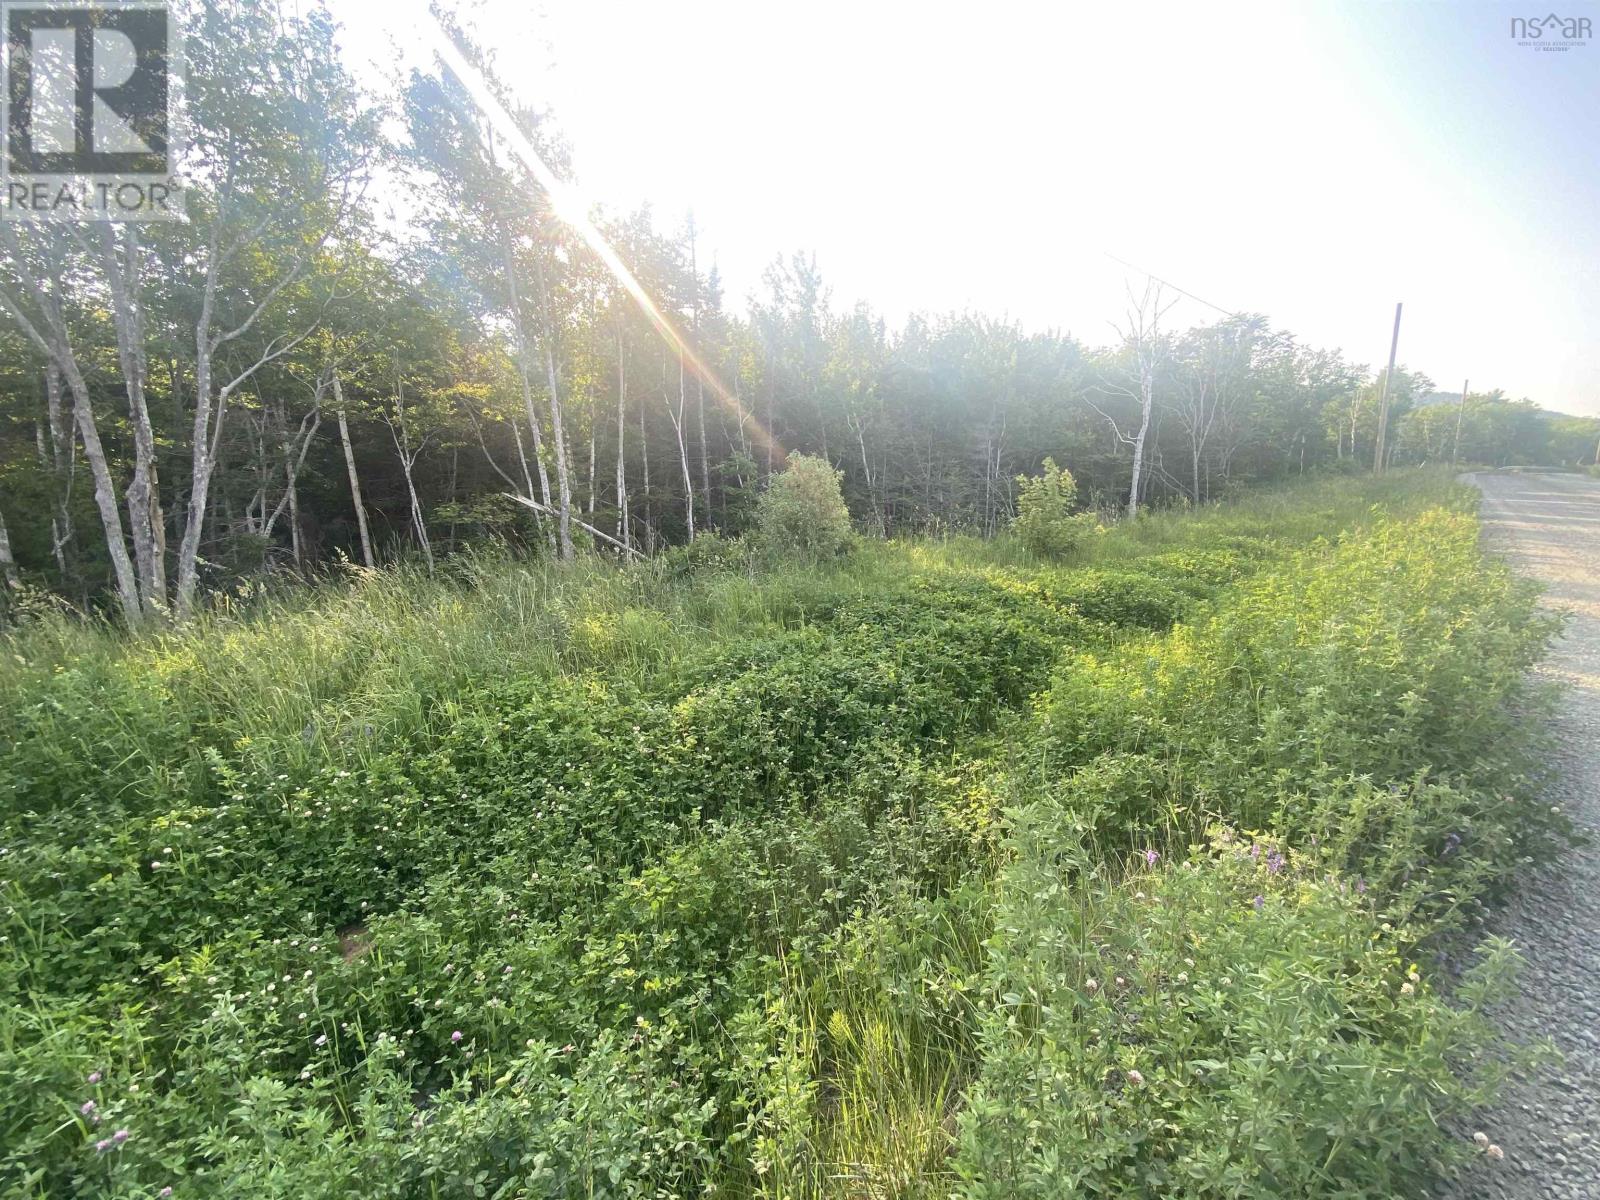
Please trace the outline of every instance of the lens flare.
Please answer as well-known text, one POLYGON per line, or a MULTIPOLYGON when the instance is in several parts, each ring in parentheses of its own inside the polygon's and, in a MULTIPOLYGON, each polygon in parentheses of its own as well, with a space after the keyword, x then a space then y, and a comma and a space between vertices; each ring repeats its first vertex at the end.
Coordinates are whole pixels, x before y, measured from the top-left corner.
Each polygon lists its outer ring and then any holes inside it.
POLYGON ((781 461, 787 453, 701 357, 700 353, 651 298, 590 217, 590 207, 573 186, 555 175, 488 85, 480 71, 468 61, 430 11, 425 27, 431 47, 479 108, 499 138, 550 197, 553 208, 562 221, 572 228, 637 304, 660 335, 726 411, 750 431, 756 446, 781 461))

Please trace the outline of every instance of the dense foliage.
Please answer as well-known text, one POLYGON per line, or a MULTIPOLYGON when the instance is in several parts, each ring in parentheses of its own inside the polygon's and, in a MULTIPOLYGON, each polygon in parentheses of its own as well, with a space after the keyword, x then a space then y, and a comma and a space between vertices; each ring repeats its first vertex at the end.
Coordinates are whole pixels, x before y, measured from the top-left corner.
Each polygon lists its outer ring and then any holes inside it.
POLYGON ((1538 808, 1526 670, 1551 630, 1524 589, 1479 554, 1469 497, 1437 475, 1405 474, 1268 493, 1202 512, 1125 521, 1064 560, 1039 560, 1015 539, 858 543, 842 557, 783 560, 716 538, 642 563, 545 567, 465 555, 440 568, 353 574, 130 638, 45 612, 7 636, 0 721, 0 1191, 29 1196, 452 1196, 907 1195, 1343 1196, 1404 1194, 1473 1151, 1452 1129, 1515 1057, 1484 1016, 1514 957, 1495 943, 1461 987, 1438 985, 1426 951, 1440 930, 1470 931, 1484 899, 1567 835, 1557 814, 1538 808))
MULTIPOLYGON (((282 571, 311 576, 350 560, 369 567, 413 556, 425 564, 502 541, 524 553, 570 557, 587 544, 644 553, 750 527, 755 499, 791 453, 818 456, 839 472, 853 522, 868 533, 998 532, 1017 511, 1016 481, 1052 457, 1078 481, 1077 507, 1105 511, 1216 498, 1245 483, 1373 465, 1381 384, 1366 368, 1243 313, 1188 331, 1161 328, 1159 296, 1146 292, 1106 346, 971 313, 916 314, 894 329, 867 305, 836 304, 814 257, 779 256, 752 295, 729 298, 700 251, 694 222, 597 211, 596 226, 676 333, 665 338, 600 256, 524 174, 453 78, 419 69, 376 95, 351 76, 329 8, 238 0, 179 0, 189 59, 190 222, 93 231, 13 223, 0 230, 0 573, 0 606, 29 610, 60 602, 119 613, 130 625, 190 614, 208 594, 282 571)), ((1600 420, 1556 416, 1497 392, 1443 396, 1416 370, 1397 370, 1389 388, 1391 461, 1589 464, 1600 454, 1600 420)), ((572 157, 547 115, 513 114, 551 170, 569 179, 572 157)), ((514 71, 452 20, 463 50, 490 73, 514 71)))

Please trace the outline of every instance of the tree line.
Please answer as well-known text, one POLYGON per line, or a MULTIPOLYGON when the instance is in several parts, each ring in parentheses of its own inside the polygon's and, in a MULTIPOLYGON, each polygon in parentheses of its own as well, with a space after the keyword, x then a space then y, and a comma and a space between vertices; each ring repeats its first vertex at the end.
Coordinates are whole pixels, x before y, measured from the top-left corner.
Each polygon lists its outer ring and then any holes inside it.
MULTIPOLYGON (((657 310, 652 318, 519 164, 449 72, 413 70, 379 92, 359 84, 341 58, 338 26, 325 7, 187 0, 188 222, 144 225, 0 224, 0 566, 11 593, 112 611, 130 623, 189 615, 208 592, 268 573, 312 574, 342 560, 368 567, 413 554, 427 563, 486 541, 567 559, 586 547, 630 556, 748 527, 756 496, 794 450, 838 467, 854 523, 874 534, 1000 529, 1016 511, 1016 481, 1050 458, 1071 470, 1084 506, 1130 514, 1147 505, 1204 502, 1245 484, 1320 468, 1371 469, 1381 380, 1337 351, 1314 349, 1255 314, 1230 315, 1192 329, 1169 328, 1170 298, 1155 281, 1131 293, 1116 335, 1101 346, 973 313, 914 315, 894 329, 868 305, 837 306, 813 255, 777 257, 745 304, 731 303, 690 219, 665 223, 649 210, 591 217, 657 310)), ((1442 398, 1422 373, 1398 369, 1389 385, 1391 462, 1587 463, 1600 451, 1600 420, 1560 417, 1494 392, 1442 398)), ((570 174, 569 150, 549 116, 518 104, 469 30, 452 22, 452 34, 557 176, 570 174)))

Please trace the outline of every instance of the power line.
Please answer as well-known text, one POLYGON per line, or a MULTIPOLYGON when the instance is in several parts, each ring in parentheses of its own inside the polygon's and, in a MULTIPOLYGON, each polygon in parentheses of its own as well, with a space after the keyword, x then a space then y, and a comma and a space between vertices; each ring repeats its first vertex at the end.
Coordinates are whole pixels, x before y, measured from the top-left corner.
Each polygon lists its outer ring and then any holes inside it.
POLYGON ((1158 276, 1109 252, 1105 252, 1107 257, 1120 264, 1143 275, 1152 280, 1184 296, 1224 314, 1225 316, 1234 317, 1241 316, 1239 312, 1227 309, 1202 298, 1158 276))

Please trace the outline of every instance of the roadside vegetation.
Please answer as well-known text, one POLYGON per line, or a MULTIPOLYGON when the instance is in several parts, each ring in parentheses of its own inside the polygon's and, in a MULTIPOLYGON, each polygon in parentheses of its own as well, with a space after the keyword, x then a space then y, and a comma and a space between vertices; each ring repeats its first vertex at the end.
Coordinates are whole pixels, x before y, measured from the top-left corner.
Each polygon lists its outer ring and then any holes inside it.
POLYGON ((1525 586, 1479 552, 1473 495, 1439 471, 1320 481, 1101 527, 1072 514, 1069 474, 1023 484, 1021 528, 995 540, 849 541, 820 463, 777 490, 746 540, 710 536, 633 566, 587 557, 568 567, 458 554, 436 569, 353 570, 313 587, 223 599, 185 626, 128 635, 66 615, 29 617, 0 643, 0 1192, 35 1197, 1328 1196, 1417 1195, 1428 1179, 1486 1153, 1455 1130, 1525 1053, 1502 1043, 1485 1009, 1512 981, 1515 954, 1490 940, 1461 980, 1436 980, 1429 953, 1442 932, 1468 938, 1484 902, 1571 835, 1539 799, 1538 697, 1525 676, 1553 631, 1525 586))

